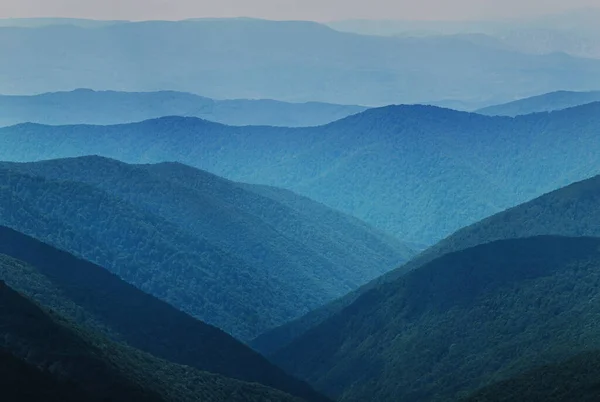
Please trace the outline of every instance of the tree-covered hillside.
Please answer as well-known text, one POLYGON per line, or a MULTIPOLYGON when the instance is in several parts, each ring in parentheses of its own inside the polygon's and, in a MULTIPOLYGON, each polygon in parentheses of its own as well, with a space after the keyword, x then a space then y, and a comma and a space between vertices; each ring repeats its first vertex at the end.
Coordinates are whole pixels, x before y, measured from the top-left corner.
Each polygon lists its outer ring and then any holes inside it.
POLYGON ((580 354, 563 362, 551 365, 546 365, 492 385, 478 391, 471 396, 460 401, 463 402, 593 402, 600 400, 600 354, 597 350, 580 354))
MULTIPOLYGON (((0 329, 0 353, 8 353, 26 362, 30 367, 42 370, 42 375, 54 377, 57 381, 66 381, 101 401, 188 402, 240 402, 263 401, 300 402, 301 400, 262 385, 241 382, 161 360, 125 345, 115 343, 82 327, 75 326, 58 315, 39 306, 16 292, 0 281, 0 315, 2 322, 0 329)), ((16 260, 0 255, 0 266, 21 263, 16 260)))
POLYGON ((152 167, 136 167, 100 158, 86 158, 40 165, 14 166, 0 171, 0 185, 5 189, 0 195, 0 223, 11 227, 103 266, 140 288, 174 305, 188 313, 244 339, 249 339, 270 328, 281 324, 348 292, 405 260, 412 253, 394 240, 357 221, 334 212, 305 199, 297 200, 302 204, 325 211, 330 220, 320 220, 304 215, 285 205, 217 177, 177 165, 156 167, 156 173, 151 173, 152 167), (196 181, 188 180, 189 186, 169 177, 173 168, 188 172, 196 181), (36 171, 52 177, 48 179, 32 175, 36 171), (90 183, 65 180, 66 176, 90 183))
POLYGON ((579 352, 600 347, 600 302, 596 296, 600 280, 600 240, 592 238, 535 237, 523 239, 498 241, 443 256, 393 282, 381 285, 361 295, 354 303, 308 332, 272 357, 274 361, 331 396, 343 401, 385 401, 404 402, 446 401, 464 396, 485 385, 505 379, 530 368, 566 359, 579 352))
POLYGON ((85 89, 78 89, 70 92, 59 92, 25 96, 16 96, 0 95, 0 126, 6 126, 29 122, 54 125, 81 124, 115 124, 136 122, 166 116, 193 116, 216 122, 237 126, 250 125, 263 125, 292 127, 315 126, 331 122, 365 110, 365 107, 340 105, 313 102, 301 103, 289 103, 270 100, 216 100, 188 93, 171 91, 149 92, 138 92, 96 91, 85 89))
POLYGON ((287 188, 357 217, 410 243, 430 245, 462 227, 552 190, 600 173, 600 165, 596 156, 600 151, 597 133, 600 126, 600 102, 558 112, 529 115, 516 118, 490 117, 425 106, 395 106, 370 110, 328 125, 314 128, 231 127, 192 118, 165 118, 134 124, 110 126, 70 126, 52 127, 28 124, 0 129, 1 141, 0 160, 26 161, 98 154, 133 163, 179 161, 231 179, 287 188))
POLYGON ((423 252, 405 264, 335 301, 289 323, 263 334, 251 343, 255 348, 266 354, 271 354, 319 323, 352 303, 361 294, 383 283, 393 281, 433 260, 445 254, 482 244, 498 240, 545 235, 557 235, 577 237, 584 236, 600 237, 600 175, 543 195, 533 200, 499 213, 458 231, 423 252))
POLYGON ((498 240, 545 235, 556 235, 577 237, 584 236, 600 237, 600 176, 596 176, 589 179, 581 181, 543 195, 530 201, 494 215, 460 230, 426 250, 408 263, 378 279, 377 282, 390 280, 435 258, 447 253, 498 240))
POLYGON ((14 289, 80 325, 163 359, 202 370, 249 382, 261 383, 311 401, 325 401, 305 384, 284 373, 261 356, 222 331, 193 318, 128 284, 103 268, 52 247, 8 228, 0 227, 0 254, 13 260, 6 259, 0 266, 0 279, 14 289))

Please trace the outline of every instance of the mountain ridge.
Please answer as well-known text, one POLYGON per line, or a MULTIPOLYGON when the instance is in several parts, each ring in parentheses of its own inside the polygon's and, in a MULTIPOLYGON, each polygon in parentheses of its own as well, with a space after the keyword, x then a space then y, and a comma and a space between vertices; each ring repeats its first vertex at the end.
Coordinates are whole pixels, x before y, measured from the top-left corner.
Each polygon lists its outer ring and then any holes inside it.
POLYGON ((558 91, 522 99, 504 104, 491 106, 475 111, 478 113, 490 116, 507 116, 512 117, 534 113, 549 112, 566 109, 583 105, 600 101, 600 91, 577 92, 567 91, 558 91))
POLYGON ((351 293, 296 320, 267 332, 252 341, 251 345, 264 354, 270 355, 291 342, 311 328, 352 304, 360 295, 386 283, 392 282, 446 254, 456 252, 494 241, 548 235, 578 237, 583 236, 600 237, 600 216, 597 206, 600 201, 600 175, 567 186, 540 196, 532 200, 508 209, 461 229, 423 251, 405 264, 389 272, 351 293))
POLYGON ((600 330, 596 315, 600 305, 589 299, 599 279, 597 269, 600 265, 600 239, 542 236, 513 240, 501 240, 446 254, 392 282, 387 283, 360 295, 356 301, 272 356, 273 361, 311 383, 323 392, 342 401, 425 401, 452 400, 469 394, 482 386, 510 377, 530 368, 566 359, 577 353, 597 347, 597 334, 600 330))
POLYGON ((392 106, 370 110, 323 126, 310 128, 232 127, 190 118, 171 117, 131 124, 111 126, 49 126, 27 125, 0 129, 0 136, 5 142, 0 158, 9 161, 31 161, 97 154, 131 163, 181 162, 235 181, 282 187, 354 216, 408 243, 430 245, 464 226, 555 189, 600 173, 600 167, 593 156, 596 149, 595 133, 600 123, 600 102, 559 111, 516 117, 491 117, 429 106, 392 106), (529 163, 541 153, 547 156, 537 164, 529 163), (379 194, 376 206, 366 194, 379 194), (93 136, 94 142, 85 139, 93 136))
POLYGON ((340 105, 317 102, 289 103, 266 99, 244 99, 216 100, 186 92, 168 91, 144 92, 95 91, 90 89, 80 88, 72 91, 47 93, 25 96, 12 96, 0 95, 0 126, 9 126, 25 122, 55 125, 94 124, 105 125, 137 122, 165 116, 195 116, 203 119, 236 126, 253 125, 284 126, 316 126, 330 122, 354 113, 364 111, 367 107, 348 105, 340 105))
POLYGON ((175 168, 171 165, 131 165, 101 157, 83 157, 27 164, 1 164, 0 181, 6 190, 0 198, 0 222, 100 265, 141 289, 173 304, 187 313, 225 330, 244 340, 337 297, 386 271, 414 254, 410 248, 364 224, 308 199, 287 195, 291 200, 283 201, 194 168, 175 168))
POLYGON ((373 106, 396 103, 418 103, 441 99, 454 99, 484 106, 558 89, 585 90, 599 80, 598 67, 600 61, 567 56, 558 58, 551 55, 531 55, 449 38, 421 40, 417 38, 388 38, 341 33, 318 23, 236 20, 220 21, 157 21, 111 24, 91 29, 65 25, 34 28, 1 28, 9 43, 20 43, 18 52, 7 46, 0 48, 0 55, 11 63, 3 63, 0 93, 17 94, 48 92, 85 87, 131 91, 172 89, 200 93, 212 98, 267 98, 285 101, 315 101, 373 106), (439 82, 436 86, 415 85, 416 82, 439 82), (35 66, 30 63, 32 59, 45 62, 35 66), (200 44, 193 40, 198 37, 206 38, 200 44), (49 48, 48 43, 59 43, 59 47, 49 48), (480 90, 482 85, 488 89, 484 94, 480 90), (369 53, 369 58, 356 56, 369 53))
POLYGON ((0 255, 8 256, 27 265, 3 265, 0 269, 0 277, 9 285, 39 303, 58 312, 67 319, 110 338, 172 362, 247 382, 255 382, 318 402, 319 397, 306 385, 279 370, 265 359, 218 328, 206 324, 147 294, 128 284, 107 270, 36 240, 12 229, 0 226, 0 255))

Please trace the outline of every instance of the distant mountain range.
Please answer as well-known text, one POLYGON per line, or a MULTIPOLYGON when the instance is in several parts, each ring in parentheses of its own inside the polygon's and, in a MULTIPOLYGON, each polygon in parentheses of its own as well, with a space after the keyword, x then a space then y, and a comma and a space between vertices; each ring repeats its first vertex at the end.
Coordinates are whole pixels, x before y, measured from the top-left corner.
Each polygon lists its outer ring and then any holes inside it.
POLYGON ((469 37, 475 35, 487 37, 487 41, 494 41, 503 48, 526 53, 537 54, 546 54, 558 52, 562 52, 576 56, 590 58, 600 58, 600 29, 597 24, 600 19, 600 8, 583 8, 560 13, 533 18, 506 19, 500 20, 438 21, 376 20, 349 20, 332 22, 327 25, 339 31, 370 35, 393 36, 416 36, 421 37, 459 35, 469 37))
MULTIPOLYGON (((6 284, 67 320, 86 329, 152 354, 156 357, 197 369, 245 381, 264 384, 310 400, 319 401, 324 400, 305 384, 293 378, 271 364, 264 358, 223 332, 191 317, 126 283, 105 269, 73 256, 6 227, 0 227, 0 277, 6 284)), ((21 350, 8 344, 7 349, 18 354, 21 350)), ((52 350, 42 350, 38 353, 50 357, 52 350)), ((3 319, 3 330, 10 330, 3 319)), ((43 325, 38 322, 31 325, 43 325)))
POLYGON ((565 185, 600 173, 598 131, 600 127, 600 102, 556 112, 528 115, 515 118, 485 116, 425 106, 394 106, 369 110, 327 125, 313 128, 232 127, 192 118, 169 117, 133 124, 109 126, 47 126, 27 124, 0 129, 0 160, 29 161, 97 154, 133 163, 180 161, 234 180, 272 185, 289 189, 359 218, 410 244, 430 245, 466 225, 565 185))
POLYGON ((365 110, 365 107, 337 105, 313 102, 295 104, 268 100, 215 100, 187 93, 168 91, 141 93, 132 93, 109 91, 95 91, 87 89, 80 89, 70 92, 49 93, 31 96, 0 96, 0 126, 6 126, 28 122, 55 125, 82 124, 96 124, 103 125, 136 122, 166 116, 180 116, 197 117, 216 122, 232 125, 260 125, 296 127, 322 125, 365 110))
POLYGON ((491 116, 509 116, 513 117, 533 113, 548 112, 560 110, 600 101, 600 91, 578 92, 559 91, 550 93, 520 100, 515 101, 500 105, 491 106, 475 111, 478 113, 491 116))
POLYGON ((355 219, 332 210, 313 201, 284 190, 238 184, 180 164, 167 164, 134 166, 99 157, 98 156, 30 164, 4 164, 0 169, 0 222, 107 268, 129 282, 190 314, 246 340, 337 298, 404 262, 414 254, 411 248, 355 219))
POLYGON ((4 18, 0 20, 0 27, 11 27, 34 28, 46 27, 60 25, 75 26, 85 28, 94 28, 116 24, 121 23, 126 23, 131 21, 119 20, 98 20, 71 18, 4 18))
POLYGON ((42 21, 38 27, 0 27, 4 39, 0 48, 0 93, 21 95, 87 88, 133 92, 167 90, 191 92, 217 99, 274 99, 291 102, 313 101, 374 106, 403 103, 426 103, 450 100, 467 102, 477 108, 560 89, 578 91, 595 89, 600 81, 600 60, 578 58, 565 54, 531 55, 459 37, 393 38, 342 33, 317 23, 297 21, 286 22, 245 19, 211 19, 179 22, 155 21, 134 23, 52 24, 42 21))
POLYGON ((535 237, 494 242, 442 256, 394 281, 379 286, 363 294, 352 304, 314 328, 272 356, 272 360, 288 371, 310 382, 319 390, 340 401, 412 402, 417 401, 456 400, 484 386, 542 365, 559 362, 581 352, 600 348, 600 303, 596 298, 596 290, 600 283, 600 238, 535 237))

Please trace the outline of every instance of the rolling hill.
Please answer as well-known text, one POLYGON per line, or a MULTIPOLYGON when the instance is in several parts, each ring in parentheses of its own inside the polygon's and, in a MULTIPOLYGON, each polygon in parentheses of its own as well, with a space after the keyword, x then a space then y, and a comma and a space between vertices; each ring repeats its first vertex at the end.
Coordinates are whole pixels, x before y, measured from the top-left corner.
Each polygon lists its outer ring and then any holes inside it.
POLYGON ((307 401, 321 401, 325 400, 305 384, 293 378, 271 364, 267 360, 227 334, 190 316, 126 283, 103 268, 73 256, 6 227, 0 227, 0 254, 5 258, 0 266, 0 277, 6 284, 40 304, 55 311, 72 322, 165 360, 239 380, 266 385, 303 398, 307 401))
POLYGON ((0 129, 0 160, 28 161, 98 154, 132 163, 179 161, 233 180, 283 187, 354 216, 411 244, 431 245, 462 227, 553 190, 600 173, 598 131, 600 124, 600 102, 556 112, 530 115, 514 118, 485 116, 426 106, 394 106, 369 110, 324 126, 309 128, 231 127, 193 118, 169 117, 132 124, 108 126, 47 126, 26 124, 0 129))
POLYGON ((529 98, 523 99, 500 105, 491 106, 475 111, 478 113, 491 116, 511 116, 511 117, 533 113, 548 112, 565 109, 591 103, 600 101, 600 91, 578 92, 558 91, 529 98))
MULTIPOLYGON (((13 290, 0 281, 0 314, 3 323, 0 329, 0 351, 4 364, 18 365, 20 360, 21 367, 16 369, 32 372, 38 370, 38 378, 34 377, 27 380, 31 386, 34 380, 51 389, 63 384, 68 397, 78 391, 91 395, 90 401, 140 401, 149 402, 204 401, 217 402, 234 401, 243 402, 268 400, 287 402, 300 402, 300 399, 261 385, 242 382, 166 362, 125 345, 111 342, 106 338, 70 323, 52 311, 46 310, 13 290)), ((19 264, 17 260, 0 255, 0 266, 19 264)), ((13 382, 6 391, 15 393, 24 391, 13 382)), ((34 389, 29 388, 29 392, 43 392, 44 388, 34 389)), ((10 375, 18 375, 18 372, 11 371, 10 375)), ((14 380, 24 381, 18 377, 14 380)))
POLYGON ((315 101, 339 104, 356 104, 372 106, 400 103, 423 103, 448 99, 467 101, 484 106, 561 89, 577 91, 595 89, 600 81, 600 60, 577 58, 565 54, 531 55, 452 37, 422 38, 390 38, 343 33, 313 22, 295 21, 270 21, 247 19, 209 19, 194 21, 153 21, 90 26, 58 25, 31 27, 3 27, 0 34, 4 39, 0 48, 0 58, 4 61, 0 67, 0 93, 18 95, 71 90, 84 87, 131 92, 169 90, 197 93, 216 99, 274 99, 291 102, 315 101))
POLYGON ((288 103, 269 100, 215 100, 187 93, 170 91, 135 93, 108 91, 95 91, 87 89, 78 89, 70 92, 49 93, 30 96, 12 96, 0 95, 0 126, 6 126, 29 122, 53 125, 84 124, 96 124, 103 125, 136 122, 166 116, 191 116, 231 125, 261 125, 299 127, 325 124, 365 110, 365 107, 328 104, 315 102, 299 103, 288 103))
POLYGON ((492 216, 458 231, 424 251, 407 263, 367 284, 355 291, 298 319, 263 334, 251 343, 253 347, 265 354, 269 355, 282 348, 307 331, 354 302, 361 294, 384 283, 396 280, 407 273, 420 267, 443 255, 494 241, 545 235, 555 235, 577 237, 583 236, 600 237, 600 212, 597 207, 600 203, 600 175, 543 195, 535 199, 492 216))
POLYGON ((334 299, 378 276, 413 255, 411 249, 355 219, 336 212, 312 201, 281 190, 241 185, 180 164, 134 166, 100 157, 87 157, 32 164, 6 164, 0 171, 0 182, 4 190, 0 199, 0 223, 4 224, 105 267, 127 281, 194 316, 225 330, 241 339, 248 340, 270 328, 284 323, 334 299), (277 202, 276 196, 288 199, 277 202), (266 190, 275 195, 265 196, 266 190))
POLYGON ((582 351, 599 349, 600 329, 599 313, 600 303, 595 294, 600 281, 600 238, 535 237, 523 239, 497 241, 443 256, 409 273, 397 280, 377 287, 361 295, 354 303, 308 332, 271 358, 282 367, 312 383, 316 388, 341 401, 404 401, 417 402, 451 400, 465 396, 483 386, 509 378, 531 368, 562 361, 582 351))

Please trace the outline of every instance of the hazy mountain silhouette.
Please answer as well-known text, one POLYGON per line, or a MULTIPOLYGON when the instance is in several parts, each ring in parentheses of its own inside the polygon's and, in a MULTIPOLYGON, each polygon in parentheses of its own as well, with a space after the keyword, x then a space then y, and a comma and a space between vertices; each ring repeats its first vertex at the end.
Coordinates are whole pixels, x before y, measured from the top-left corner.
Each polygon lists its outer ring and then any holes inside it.
POLYGON ((35 28, 54 26, 73 26, 85 28, 94 28, 121 23, 126 23, 130 21, 118 20, 98 20, 75 18, 9 18, 7 19, 0 19, 0 27, 12 27, 35 28))
POLYGON ((531 18, 495 20, 441 21, 377 20, 345 20, 328 23, 328 26, 340 31, 370 35, 395 36, 419 36, 417 37, 460 35, 485 35, 492 39, 506 49, 533 54, 546 54, 562 52, 576 56, 590 58, 600 58, 600 29, 597 22, 600 18, 600 8, 583 8, 560 13, 531 18))
POLYGON ((49 93, 31 96, 0 96, 0 126, 5 126, 28 122, 55 125, 80 124, 111 124, 128 123, 166 116, 190 116, 232 125, 261 125, 299 127, 325 124, 365 110, 366 107, 337 105, 313 102, 295 104, 268 100, 215 100, 187 93, 170 91, 139 93, 130 93, 110 91, 95 91, 84 89, 68 92, 49 93))
POLYGON ((138 91, 175 90, 195 93, 218 99, 265 98, 296 102, 316 101, 343 104, 380 105, 399 103, 420 103, 448 99, 469 101, 483 106, 561 89, 578 91, 594 89, 600 81, 600 60, 577 58, 563 54, 533 55, 500 49, 460 38, 390 38, 342 33, 317 23, 297 21, 286 22, 245 19, 215 20, 176 22, 158 21, 112 24, 91 28, 68 25, 55 25, 36 28, 8 27, 0 28, 4 40, 0 50, 0 58, 4 61, 0 67, 0 94, 29 94, 89 87, 101 90, 138 91))
POLYGON ((476 111, 478 113, 491 116, 511 116, 511 117, 533 113, 548 112, 560 110, 600 101, 600 91, 579 92, 559 91, 511 102, 506 104, 490 106, 476 111))

